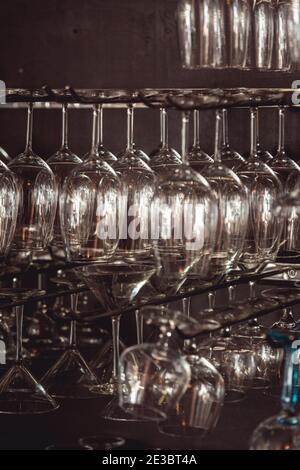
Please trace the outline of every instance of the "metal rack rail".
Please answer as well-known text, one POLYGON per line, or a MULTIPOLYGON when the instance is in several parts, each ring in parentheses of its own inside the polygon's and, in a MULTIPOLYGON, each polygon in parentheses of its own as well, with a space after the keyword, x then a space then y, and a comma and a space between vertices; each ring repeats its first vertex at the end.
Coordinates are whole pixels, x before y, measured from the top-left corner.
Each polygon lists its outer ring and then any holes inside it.
POLYGON ((165 89, 99 89, 75 89, 71 87, 67 87, 60 89, 53 89, 47 86, 34 90, 6 88, 6 103, 2 104, 0 108, 16 109, 25 107, 28 102, 33 102, 37 108, 48 109, 57 108, 63 103, 69 103, 74 109, 89 108, 96 104, 100 104, 104 107, 111 108, 125 108, 129 103, 138 108, 159 108, 163 107, 181 110, 204 109, 211 109, 231 107, 241 108, 254 106, 263 107, 276 106, 280 105, 284 106, 299 107, 293 103, 292 98, 297 89, 253 88, 239 88, 217 89, 199 88, 179 89, 175 88, 165 89))

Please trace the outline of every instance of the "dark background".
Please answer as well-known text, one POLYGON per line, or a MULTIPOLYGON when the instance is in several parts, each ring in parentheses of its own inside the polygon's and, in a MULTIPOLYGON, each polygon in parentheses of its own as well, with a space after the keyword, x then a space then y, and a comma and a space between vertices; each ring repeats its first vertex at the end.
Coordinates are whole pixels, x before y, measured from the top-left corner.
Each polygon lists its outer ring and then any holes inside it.
MULTIPOLYGON (((7 87, 39 87, 46 83, 53 87, 71 86, 86 88, 119 87, 233 87, 237 86, 262 87, 290 87, 293 80, 299 78, 300 74, 246 72, 232 71, 189 71, 181 69, 176 32, 176 0, 6 0, 1 2, 0 55, 0 78, 6 82, 7 87)), ((34 148, 42 157, 47 158, 60 146, 60 110, 36 111, 34 127, 34 148)), ((25 134, 25 110, 0 110, 0 144, 14 157, 23 149, 25 134)), ((159 138, 159 118, 157 110, 136 110, 135 136, 136 144, 149 152, 157 145, 159 138)), ((91 112, 73 109, 70 113, 70 144, 74 152, 81 156, 88 150, 91 136, 91 112)), ((125 142, 125 111, 108 110, 105 114, 105 145, 115 152, 121 150, 125 142)), ((230 130, 232 146, 243 153, 249 148, 249 124, 247 111, 235 110, 230 114, 230 130)), ((261 139, 264 146, 271 150, 276 147, 277 119, 275 110, 261 111, 261 139)), ((298 160, 300 141, 300 117, 297 112, 287 114, 287 141, 291 155, 298 160)), ((213 149, 214 116, 212 112, 201 112, 201 132, 204 149, 211 153, 213 149)), ((177 111, 170 111, 170 142, 180 150, 180 123, 177 111)))

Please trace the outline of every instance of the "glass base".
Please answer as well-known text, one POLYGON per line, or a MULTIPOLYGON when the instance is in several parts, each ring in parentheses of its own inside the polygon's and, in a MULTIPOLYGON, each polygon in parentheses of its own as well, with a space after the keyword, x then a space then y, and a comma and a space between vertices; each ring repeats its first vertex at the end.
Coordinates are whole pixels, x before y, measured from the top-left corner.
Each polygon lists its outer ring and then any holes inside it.
POLYGON ((250 390, 263 390, 270 389, 271 385, 271 384, 270 380, 264 378, 256 377, 255 378, 251 380, 246 388, 250 390))
POLYGON ((251 437, 250 446, 250 450, 300 450, 300 427, 297 418, 288 418, 288 421, 283 414, 269 418, 258 426, 251 437))
MULTIPOLYGON (((115 381, 113 377, 113 344, 112 339, 108 339, 103 346, 95 356, 89 363, 90 367, 94 372, 97 377, 105 395, 113 395, 117 394, 117 389, 114 383, 115 381)), ((120 354, 127 348, 121 340, 119 346, 120 350, 120 354)))
POLYGON ((159 424, 159 429, 160 433, 173 437, 192 438, 202 439, 206 436, 207 432, 207 431, 201 428, 195 428, 187 426, 180 425, 164 424, 160 423, 162 424, 159 424))
POLYGON ((124 438, 118 437, 104 435, 90 436, 82 437, 79 439, 79 443, 80 447, 84 450, 110 450, 117 449, 124 446, 125 442, 124 438))
POLYGON ((129 413, 128 413, 119 406, 119 399, 120 398, 116 397, 110 401, 104 409, 101 415, 103 419, 108 420, 114 421, 133 422, 148 422, 148 419, 142 418, 137 417, 129 413))
POLYGON ((239 390, 235 390, 231 389, 233 390, 226 390, 224 398, 224 404, 231 404, 238 403, 244 400, 246 395, 244 391, 239 390))
POLYGON ((96 398, 100 392, 98 391, 99 383, 96 376, 91 370, 78 350, 69 348, 44 376, 41 381, 43 385, 48 390, 51 395, 59 398, 84 399, 96 398))
POLYGON ((48 413, 56 410, 59 406, 51 396, 46 391, 34 378, 26 368, 22 364, 18 364, 9 369, 9 370, 2 379, 0 383, 0 413, 9 414, 25 415, 28 414, 39 414, 48 413))

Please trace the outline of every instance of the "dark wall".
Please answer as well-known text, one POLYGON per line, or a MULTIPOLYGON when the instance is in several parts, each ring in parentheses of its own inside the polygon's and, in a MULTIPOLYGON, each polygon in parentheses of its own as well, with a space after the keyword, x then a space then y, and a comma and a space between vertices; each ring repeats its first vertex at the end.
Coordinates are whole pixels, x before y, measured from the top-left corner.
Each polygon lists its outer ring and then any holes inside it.
MULTIPOLYGON (((293 80, 300 77, 295 74, 264 73, 229 71, 188 71, 181 69, 177 44, 175 14, 178 0, 1 0, 2 18, 0 33, 0 78, 5 81, 8 87, 39 87, 46 83, 53 87, 68 85, 87 88, 116 87, 225 87, 241 86, 262 87, 290 87, 293 80)), ((41 111, 36 112, 34 131, 34 147, 41 155, 47 157, 57 149, 60 139, 60 111, 41 111)), ((25 121, 25 110, 11 111, 0 110, 0 143, 14 157, 24 146, 25 121)), ((158 142, 158 113, 154 111, 136 111, 135 131, 137 144, 149 152, 158 142)), ((89 111, 74 111, 70 113, 70 140, 73 150, 80 155, 85 153, 89 145, 91 130, 91 117, 89 111)), ((125 111, 110 111, 105 112, 105 134, 107 146, 117 153, 124 145, 125 135, 125 111)), ((235 110, 230 114, 230 129, 232 145, 242 152, 247 150, 249 141, 248 112, 235 110)), ((261 135, 264 145, 271 149, 275 148, 277 130, 276 111, 262 111, 261 118, 261 135)), ((298 159, 300 144, 300 116, 296 113, 289 112, 287 118, 287 135, 288 145, 294 157, 298 159)), ((201 124, 204 148, 212 152, 214 117, 212 112, 203 112, 201 124)), ((170 140, 175 147, 180 148, 180 124, 178 112, 170 112, 170 140)))

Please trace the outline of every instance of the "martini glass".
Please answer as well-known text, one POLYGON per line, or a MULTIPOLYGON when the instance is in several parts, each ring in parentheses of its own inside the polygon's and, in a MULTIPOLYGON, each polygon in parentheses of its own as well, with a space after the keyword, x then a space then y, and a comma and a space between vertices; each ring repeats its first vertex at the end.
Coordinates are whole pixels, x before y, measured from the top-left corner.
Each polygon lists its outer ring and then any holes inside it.
MULTIPOLYGON (((83 161, 69 149, 68 142, 68 105, 63 103, 62 108, 62 143, 59 150, 46 161, 53 172, 57 183, 58 189, 59 200, 62 193, 62 188, 66 178, 76 166, 83 161)), ((61 233, 59 211, 59 207, 57 206, 56 214, 54 224, 54 228, 53 239, 51 244, 54 249, 62 250, 63 243, 61 233)))
POLYGON ((105 263, 93 263, 73 269, 77 276, 89 287, 101 304, 104 309, 111 314, 116 313, 111 317, 112 321, 113 351, 114 353, 113 367, 110 380, 104 384, 99 385, 98 392, 107 395, 116 395, 118 387, 119 357, 119 340, 120 318, 120 311, 130 306, 142 288, 156 271, 156 267, 149 263, 136 261, 134 262, 128 262, 117 260, 105 263))
POLYGON ((117 248, 119 235, 118 231, 119 205, 122 198, 119 180, 114 170, 99 155, 97 143, 97 134, 99 115, 95 106, 93 113, 93 130, 92 147, 87 159, 76 167, 66 179, 62 191, 60 205, 60 217, 62 234, 67 258, 70 261, 88 262, 109 259, 117 248))
MULTIPOLYGON (((270 162, 270 166, 277 175, 282 184, 284 193, 290 189, 290 182, 300 176, 300 168, 298 164, 288 156, 285 150, 285 108, 281 106, 279 109, 279 135, 278 148, 275 158, 270 162)), ((292 258, 299 255, 297 249, 299 218, 293 211, 291 211, 284 223, 284 227, 282 235, 282 241, 280 249, 279 256, 286 258, 292 258)))
POLYGON ((155 168, 160 166, 164 164, 176 164, 181 163, 181 158, 178 152, 174 149, 169 146, 168 139, 168 117, 167 112, 165 108, 160 108, 160 119, 161 137, 161 141, 159 146, 157 149, 150 153, 150 161, 149 165, 155 172, 155 168))
MULTIPOLYGON (((110 165, 114 165, 117 160, 116 156, 111 152, 107 149, 105 148, 104 143, 103 119, 103 114, 104 112, 102 103, 95 106, 95 107, 98 117, 98 121, 97 138, 96 136, 97 144, 96 144, 99 157, 102 159, 110 165)), ((84 160, 88 158, 89 156, 89 152, 84 156, 84 160)))
MULTIPOLYGON (((300 296, 300 289, 298 288, 287 287, 285 288, 269 289, 265 290, 261 293, 262 297, 274 299, 280 301, 287 301, 291 298, 295 298, 295 296, 300 296)), ((299 323, 295 319, 293 313, 293 309, 290 307, 283 309, 283 314, 279 321, 273 324, 272 328, 277 328, 289 330, 297 329, 299 323)))
POLYGON ((231 148, 229 142, 228 119, 228 113, 227 109, 222 109, 222 135, 223 133, 221 156, 222 164, 226 165, 230 169, 234 171, 239 167, 241 163, 245 162, 244 158, 236 151, 231 148))
MULTIPOLYGON (((135 146, 134 139, 134 106, 131 104, 129 104, 127 110, 127 144, 126 149, 117 155, 117 160, 123 160, 124 156, 126 158, 128 151, 130 151, 136 157, 149 164, 150 160, 149 156, 143 151, 135 146), (130 143, 129 140, 129 135, 130 137, 130 143)), ((115 165, 119 166, 119 162, 115 165)))
MULTIPOLYGON (((24 365, 23 361, 22 344, 23 311, 24 306, 22 305, 14 307, 16 322, 17 342, 15 364, 9 369, 0 382, 0 413, 9 414, 39 414, 51 412, 58 408, 58 404, 54 400, 46 391, 43 386, 39 383, 35 379, 24 365)), ((25 301, 31 298, 44 294, 44 292, 38 290, 20 289, 0 289, 0 297, 9 299, 13 302, 18 302, 25 301)))
POLYGON ((213 163, 213 159, 204 151, 202 149, 200 143, 200 110, 194 110, 193 113, 194 123, 193 121, 194 127, 194 136, 193 145, 191 146, 187 155, 187 160, 191 167, 193 169, 201 174, 202 169, 208 165, 208 164, 213 163))
POLYGON ((130 104, 127 109, 127 148, 118 159, 114 167, 117 173, 120 177, 121 191, 122 197, 119 198, 119 204, 118 208, 119 214, 119 242, 117 250, 118 257, 135 260, 151 256, 151 234, 150 232, 151 212, 150 208, 155 186, 155 178, 154 174, 146 162, 137 155, 133 145, 133 109, 130 104))
MULTIPOLYGON (((78 349, 77 340, 77 326, 76 317, 78 314, 77 310, 78 294, 74 293, 70 295, 71 301, 71 310, 69 315, 71 324, 69 345, 67 349, 54 365, 50 368, 42 378, 41 382, 49 391, 52 395, 59 398, 82 399, 86 399, 95 398, 99 386, 97 377, 89 367, 78 349)), ((75 290, 79 284, 77 276, 72 272, 66 272, 66 277, 57 278, 52 281, 58 285, 62 285, 75 290)))
POLYGON ((18 179, 20 190, 20 196, 18 216, 12 251, 17 253, 17 256, 22 259, 30 257, 31 253, 45 250, 48 246, 51 240, 57 204, 57 186, 53 172, 47 164, 38 156, 32 151, 33 104, 30 102, 28 109, 26 147, 24 152, 12 160, 9 164, 9 168, 14 172, 18 179))

